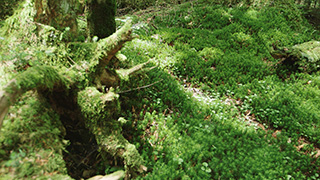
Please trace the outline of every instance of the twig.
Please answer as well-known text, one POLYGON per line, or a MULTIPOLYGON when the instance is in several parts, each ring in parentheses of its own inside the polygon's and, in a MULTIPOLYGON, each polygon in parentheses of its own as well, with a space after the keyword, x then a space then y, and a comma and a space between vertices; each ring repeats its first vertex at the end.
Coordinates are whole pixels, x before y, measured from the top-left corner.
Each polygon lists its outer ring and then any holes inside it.
POLYGON ((123 91, 118 92, 117 94, 125 93, 133 91, 142 89, 150 87, 164 80, 162 79, 160 80, 148 85, 135 88, 123 91))
POLYGON ((68 59, 75 64, 77 63, 71 59, 73 58, 70 58, 68 55, 67 57, 68 59))
POLYGON ((78 167, 82 164, 84 164, 84 161, 90 157, 88 156, 90 156, 96 151, 100 148, 99 147, 97 144, 96 147, 88 153, 86 157, 81 160, 77 165, 76 167, 78 167))

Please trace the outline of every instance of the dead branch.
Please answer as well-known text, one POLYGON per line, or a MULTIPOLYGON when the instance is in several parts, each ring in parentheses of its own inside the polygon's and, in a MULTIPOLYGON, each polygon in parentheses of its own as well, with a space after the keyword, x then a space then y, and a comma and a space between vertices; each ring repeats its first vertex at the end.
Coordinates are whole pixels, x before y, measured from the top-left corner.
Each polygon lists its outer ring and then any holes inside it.
POLYGON ((97 46, 95 58, 99 58, 101 66, 103 66, 107 65, 110 61, 123 46, 126 42, 130 41, 136 37, 132 36, 131 21, 127 21, 122 28, 121 28, 113 34, 110 36, 104 39, 99 40, 97 46))
POLYGON ((164 80, 162 79, 160 80, 155 82, 148 85, 143 86, 131 89, 118 92, 116 93, 118 94, 125 93, 133 91, 142 89, 150 87, 164 80))

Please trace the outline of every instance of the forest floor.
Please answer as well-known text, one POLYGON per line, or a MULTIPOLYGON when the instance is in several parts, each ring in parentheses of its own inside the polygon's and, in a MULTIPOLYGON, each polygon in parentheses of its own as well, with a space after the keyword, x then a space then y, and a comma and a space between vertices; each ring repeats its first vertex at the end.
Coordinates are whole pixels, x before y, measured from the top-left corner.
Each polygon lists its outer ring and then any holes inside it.
MULTIPOLYGON (((202 3, 193 1, 178 5, 146 9, 117 17, 116 21, 120 28, 128 19, 133 21, 133 33, 140 36, 127 44, 121 51, 127 58, 130 67, 151 60, 151 67, 157 66, 146 73, 140 73, 120 86, 121 115, 129 121, 123 128, 123 135, 137 147, 149 170, 136 179, 320 179, 320 133, 319 129, 320 125, 320 72, 303 73, 295 64, 282 64, 280 59, 272 58, 271 53, 274 48, 289 47, 312 40, 320 41, 320 32, 306 20, 302 11, 293 6, 263 6, 259 7, 225 6, 212 3, 202 3)), ((59 122, 51 119, 59 119, 49 106, 44 106, 38 102, 36 93, 30 93, 20 99, 18 104, 12 108, 1 132, 0 149, 0 179, 66 178, 67 170, 63 156, 68 143, 63 137, 59 122)), ((97 171, 108 174, 124 168, 115 161, 111 166, 97 171)), ((99 159, 99 155, 96 151, 89 160, 99 159)), ((10 79, 9 70, 1 69, 10 79)), ((9 80, 0 79, 1 87, 9 80)))
MULTIPOLYGON (((279 64, 279 60, 269 57, 273 47, 290 47, 311 40, 319 40, 319 36, 314 23, 310 26, 302 14, 292 12, 288 9, 273 7, 254 8, 240 7, 206 6, 200 3, 188 3, 173 7, 158 9, 150 9, 134 13, 121 19, 131 18, 135 20, 135 32, 141 36, 123 51, 130 59, 134 59, 138 62, 145 58, 152 58, 162 72, 157 72, 158 76, 165 74, 178 83, 172 91, 167 90, 169 85, 158 85, 158 93, 154 92, 157 101, 147 107, 153 111, 151 118, 162 112, 160 120, 152 120, 146 126, 145 133, 154 127, 153 132, 143 139, 156 138, 157 143, 148 143, 153 149, 153 158, 149 156, 153 168, 158 170, 150 172, 145 178, 161 177, 218 179, 235 178, 257 179, 261 178, 272 179, 282 177, 298 179, 303 178, 318 179, 319 173, 318 158, 320 154, 318 136, 319 115, 317 111, 319 90, 318 81, 313 81, 319 77, 317 72, 309 74, 303 73, 291 65, 285 65, 279 64), (166 126, 166 132, 170 129, 178 129, 179 135, 159 137, 160 125, 166 124, 168 116, 174 120, 174 125, 166 126), (176 96, 174 92, 186 94, 188 101, 176 96), (226 124, 218 131, 217 123, 226 124), (270 173, 261 173, 259 169, 264 170, 270 173), (174 103, 168 103, 166 99, 171 99, 174 103), (183 139, 177 142, 176 137, 183 139), (259 139, 259 143, 255 142, 255 138, 259 139), (271 145, 272 150, 279 149, 275 152, 270 150, 271 145), (160 152, 154 152, 159 147, 160 152), (248 163, 248 157, 250 166, 244 165, 248 163), (301 162, 309 162, 308 165, 301 162), (169 171, 174 167, 175 171, 169 171), (253 147, 252 143, 258 145, 253 147), (254 172, 247 174, 243 172, 254 172), (158 108, 149 108, 154 106, 158 108)), ((147 111, 134 109, 138 118, 147 111)))

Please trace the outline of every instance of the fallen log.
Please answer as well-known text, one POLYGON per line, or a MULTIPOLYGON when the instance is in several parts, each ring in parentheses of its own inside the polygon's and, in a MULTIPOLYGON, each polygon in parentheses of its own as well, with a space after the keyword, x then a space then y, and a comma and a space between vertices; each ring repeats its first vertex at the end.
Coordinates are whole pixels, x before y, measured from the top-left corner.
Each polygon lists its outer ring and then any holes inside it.
POLYGON ((122 135, 121 121, 118 121, 120 108, 119 95, 113 91, 119 86, 121 81, 127 81, 131 75, 143 69, 148 62, 136 66, 129 69, 114 69, 113 66, 118 61, 115 57, 119 50, 123 47, 124 43, 133 39, 131 32, 131 23, 127 22, 122 28, 107 38, 99 40, 98 42, 89 44, 89 49, 87 43, 77 43, 78 48, 82 46, 87 48, 87 50, 91 50, 92 57, 88 60, 84 60, 69 67, 56 67, 45 65, 30 67, 25 71, 20 73, 3 88, 0 92, 0 130, 4 118, 8 111, 10 106, 14 105, 18 98, 26 92, 32 90, 36 91, 49 102, 54 110, 62 117, 67 117, 60 121, 69 121, 68 123, 75 123, 82 121, 95 137, 101 154, 107 153, 122 159, 124 163, 126 172, 126 179, 132 178, 135 174, 140 173, 146 170, 142 159, 134 145, 130 144, 122 135), (111 89, 107 92, 100 90, 104 87, 111 89))

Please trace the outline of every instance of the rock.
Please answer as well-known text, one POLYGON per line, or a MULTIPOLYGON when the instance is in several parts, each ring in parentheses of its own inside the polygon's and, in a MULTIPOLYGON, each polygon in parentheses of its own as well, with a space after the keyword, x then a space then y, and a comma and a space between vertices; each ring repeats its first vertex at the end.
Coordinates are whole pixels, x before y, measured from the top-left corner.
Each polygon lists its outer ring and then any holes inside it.
POLYGON ((311 41, 293 46, 290 48, 279 48, 278 50, 271 52, 272 56, 277 59, 281 59, 280 63, 285 64, 290 64, 294 65, 297 69, 298 70, 309 73, 319 70, 320 64, 320 42, 318 41, 311 41))
POLYGON ((103 176, 102 175, 98 175, 88 179, 89 180, 120 180, 124 178, 125 176, 125 172, 122 170, 118 170, 120 171, 117 171, 111 174, 103 176))

